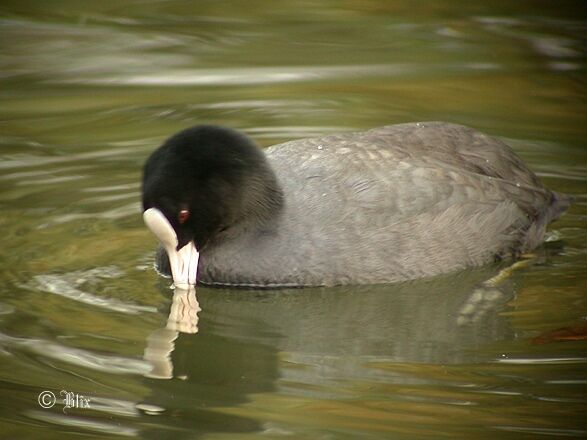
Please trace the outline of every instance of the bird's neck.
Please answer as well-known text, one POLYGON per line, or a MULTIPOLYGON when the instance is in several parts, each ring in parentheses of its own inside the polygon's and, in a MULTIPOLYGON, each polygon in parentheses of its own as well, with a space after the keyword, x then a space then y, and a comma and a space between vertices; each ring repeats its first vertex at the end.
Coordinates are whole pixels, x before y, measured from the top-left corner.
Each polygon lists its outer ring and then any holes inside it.
POLYGON ((248 228, 255 227, 263 228, 275 223, 283 210, 284 204, 284 196, 283 191, 272 169, 268 166, 260 171, 258 178, 253 181, 245 191, 242 208, 243 218, 243 222, 248 228))
POLYGON ((285 204, 284 196, 281 186, 272 170, 268 167, 247 180, 247 186, 242 191, 241 202, 238 207, 234 207, 234 223, 229 227, 220 231, 212 237, 207 245, 209 249, 232 242, 241 242, 260 234, 266 234, 277 229, 285 204))

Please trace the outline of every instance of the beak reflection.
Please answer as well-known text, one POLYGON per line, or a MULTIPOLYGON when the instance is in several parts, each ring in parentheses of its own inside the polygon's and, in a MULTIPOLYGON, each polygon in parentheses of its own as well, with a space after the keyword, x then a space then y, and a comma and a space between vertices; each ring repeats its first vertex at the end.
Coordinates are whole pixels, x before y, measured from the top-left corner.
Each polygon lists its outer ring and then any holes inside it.
POLYGON ((197 300, 196 295, 195 288, 192 286, 187 289, 176 288, 174 292, 173 299, 166 326, 152 332, 147 338, 147 345, 144 352, 144 358, 151 366, 151 371, 144 376, 157 379, 169 379, 173 378, 173 366, 171 354, 175 348, 175 341, 180 333, 194 334, 198 332, 198 313, 201 309, 197 300))

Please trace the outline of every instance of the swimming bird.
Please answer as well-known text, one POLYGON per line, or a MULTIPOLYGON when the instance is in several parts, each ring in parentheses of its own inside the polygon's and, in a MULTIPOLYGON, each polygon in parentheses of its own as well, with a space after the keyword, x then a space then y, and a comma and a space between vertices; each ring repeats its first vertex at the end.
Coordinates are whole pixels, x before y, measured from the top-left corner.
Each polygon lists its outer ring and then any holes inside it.
POLYGON ((162 273, 172 274, 175 286, 206 285, 266 288, 391 283, 443 274, 518 256, 542 243, 547 224, 561 215, 570 205, 570 196, 548 190, 506 143, 468 127, 444 122, 424 122, 392 125, 361 132, 349 132, 282 143, 263 150, 238 131, 213 125, 201 125, 183 130, 166 140, 145 162, 142 184, 143 219, 163 245, 157 253, 156 264, 162 273))

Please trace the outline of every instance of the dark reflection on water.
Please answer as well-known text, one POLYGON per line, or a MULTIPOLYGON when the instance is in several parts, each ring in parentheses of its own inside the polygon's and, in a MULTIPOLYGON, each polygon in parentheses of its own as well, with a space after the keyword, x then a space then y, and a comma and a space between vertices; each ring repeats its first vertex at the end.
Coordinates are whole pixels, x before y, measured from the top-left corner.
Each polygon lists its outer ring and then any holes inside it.
POLYGON ((439 438, 499 438, 587 437, 586 361, 587 174, 585 76, 587 23, 582 2, 469 2, 455 0, 439 3, 364 1, 187 2, 181 1, 26 2, 7 0, 0 3, 0 363, 0 431, 5 438, 145 437, 150 438, 439 438), (263 146, 291 139, 416 120, 444 120, 469 125, 508 141, 551 188, 575 195, 575 203, 567 215, 550 227, 549 242, 509 274, 488 282, 502 267, 491 267, 403 285, 275 291, 199 290, 174 294, 152 269, 154 241, 140 219, 139 191, 140 169, 147 155, 169 134, 196 123, 217 123, 244 130, 263 146), (59 398, 51 409, 42 409, 37 400, 41 391, 63 391, 90 397, 90 408, 67 408, 59 398))
MULTIPOLYGON (((205 316, 210 316, 208 325, 217 333, 231 338, 264 342, 288 354, 289 361, 313 367, 323 361, 334 362, 330 367, 350 377, 368 373, 362 366, 365 359, 401 362, 457 363, 477 361, 476 356, 470 351, 493 339, 507 339, 507 326, 494 312, 511 296, 511 292, 502 291, 495 297, 487 298, 498 290, 484 289, 481 285, 490 271, 466 272, 454 277, 390 286, 361 286, 269 292, 265 291, 238 292, 199 289, 198 296, 203 309, 201 327, 206 323, 205 316)), ((332 376, 321 377, 309 371, 307 381, 337 379, 332 376)))
POLYGON ((474 363, 488 359, 477 350, 490 341, 512 339, 513 333, 508 322, 497 313, 514 293, 510 281, 500 282, 499 288, 483 284, 498 272, 497 268, 465 272, 455 276, 393 286, 373 286, 271 291, 206 289, 175 291, 166 325, 152 332, 147 338, 144 358, 153 366, 145 376, 158 379, 179 379, 172 382, 149 382, 150 395, 140 404, 164 409, 166 413, 179 411, 175 425, 187 428, 196 424, 200 429, 221 430, 227 425, 239 430, 262 429, 251 421, 226 419, 208 414, 207 407, 230 407, 247 402, 253 394, 276 392, 318 399, 345 397, 343 390, 337 390, 337 383, 357 381, 419 385, 438 381, 390 373, 372 366, 381 363, 414 363, 447 364, 474 363))

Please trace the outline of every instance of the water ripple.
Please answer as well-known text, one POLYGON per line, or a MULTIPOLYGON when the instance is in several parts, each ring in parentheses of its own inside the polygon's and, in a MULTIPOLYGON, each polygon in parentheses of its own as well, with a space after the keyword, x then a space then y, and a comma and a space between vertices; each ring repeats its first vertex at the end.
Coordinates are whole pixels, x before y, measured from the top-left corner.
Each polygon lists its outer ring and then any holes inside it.
MULTIPOLYGON (((21 155, 0 162, 0 169, 7 169, 25 167, 41 166, 50 164, 71 162, 113 157, 125 154, 136 154, 138 150, 135 146, 134 148, 116 148, 66 155, 68 156, 61 156, 43 157, 36 155, 21 155)), ((144 149, 152 149, 152 146, 149 146, 144 149)))
POLYGON ((54 424, 61 425, 65 427, 71 427, 80 428, 91 431, 116 435, 132 437, 138 436, 139 432, 137 429, 123 426, 117 422, 110 423, 105 421, 96 421, 98 420, 88 418, 62 414, 54 412, 44 412, 36 410, 31 410, 24 413, 28 416, 33 419, 54 424))
POLYGON ((137 409, 135 402, 111 398, 96 396, 92 396, 91 401, 91 410, 98 411, 118 416, 135 417, 139 416, 140 413, 137 409))
POLYGON ((120 356, 99 354, 86 350, 77 348, 69 347, 46 340, 38 339, 31 339, 14 337, 0 333, 0 344, 9 347, 23 349, 31 353, 62 362, 97 371, 107 372, 113 374, 128 374, 143 375, 147 373, 151 370, 151 365, 147 362, 143 360, 120 356))
POLYGON ((556 436, 562 436, 583 437, 587 436, 587 431, 583 430, 567 429, 555 429, 532 427, 504 426, 493 426, 493 428, 504 431, 508 431, 522 433, 543 435, 556 436))
POLYGON ((118 312, 130 314, 138 314, 142 312, 157 312, 156 308, 128 303, 112 298, 105 298, 83 291, 77 287, 93 279, 104 278, 115 278, 121 276, 122 272, 114 266, 110 267, 97 268, 86 271, 79 271, 56 275, 37 275, 33 277, 34 282, 32 288, 63 297, 86 304, 118 312))
MULTIPOLYGON (((82 84, 115 86, 116 85, 133 86, 176 86, 197 85, 204 86, 269 84, 274 83, 340 79, 360 78, 425 74, 430 71, 430 66, 398 63, 392 64, 321 66, 260 67, 221 69, 177 69, 173 71, 167 70, 155 73, 133 75, 132 73, 117 75, 81 78, 70 78, 47 80, 48 83, 82 84)), ((501 68, 498 64, 488 63, 456 63, 443 65, 443 70, 460 74, 464 71, 493 70, 501 68)))
POLYGON ((140 215, 140 202, 133 202, 128 204, 97 213, 74 213, 57 216, 44 223, 39 225, 37 229, 43 229, 57 225, 79 220, 92 219, 90 220, 101 219, 114 220, 131 216, 140 215))
POLYGON ((552 357, 548 358, 509 358, 497 359, 493 361, 497 363, 510 364, 523 364, 527 365, 544 364, 580 364, 587 363, 587 358, 581 357, 552 357))

